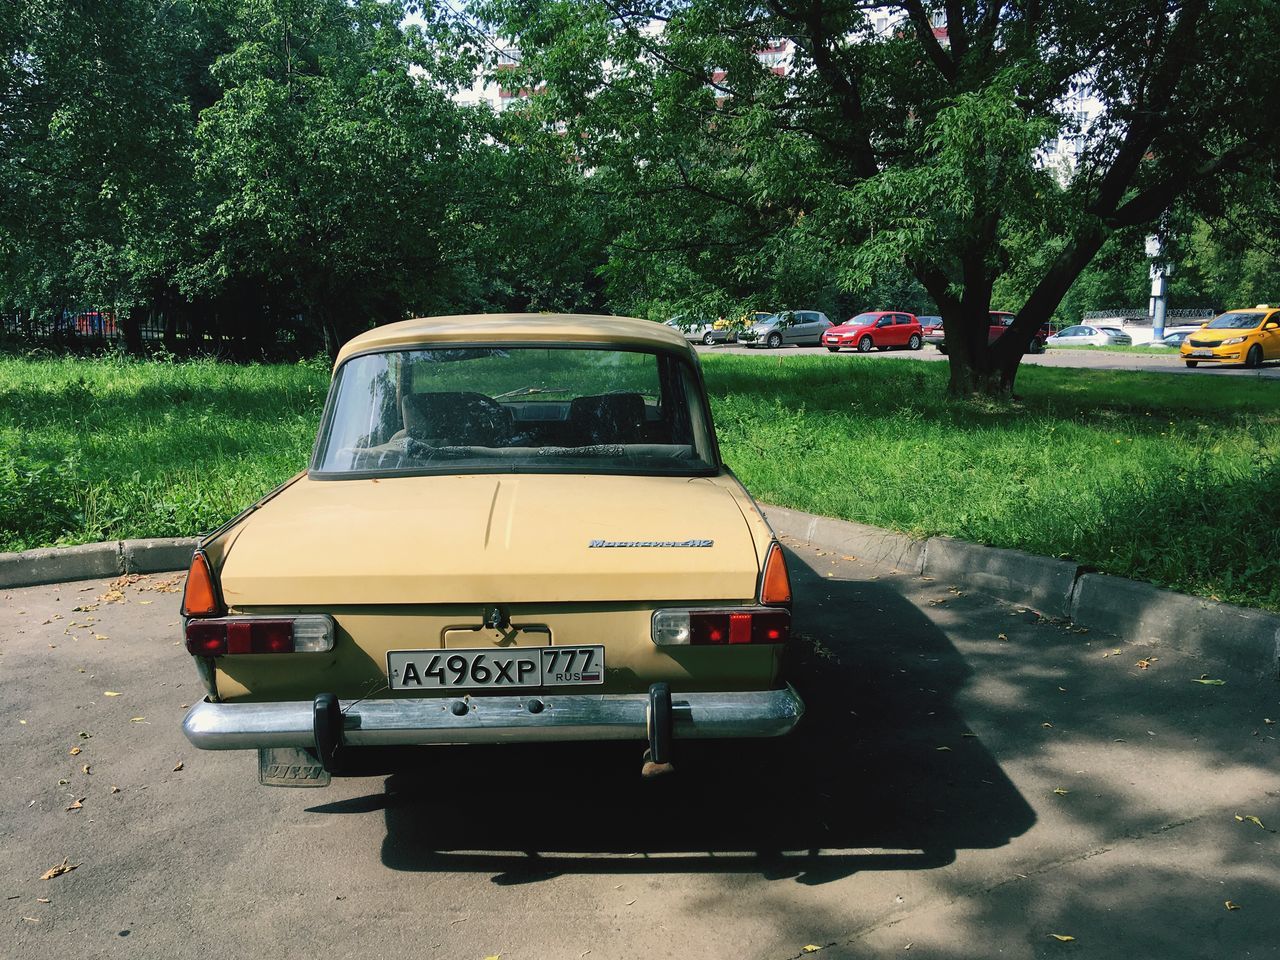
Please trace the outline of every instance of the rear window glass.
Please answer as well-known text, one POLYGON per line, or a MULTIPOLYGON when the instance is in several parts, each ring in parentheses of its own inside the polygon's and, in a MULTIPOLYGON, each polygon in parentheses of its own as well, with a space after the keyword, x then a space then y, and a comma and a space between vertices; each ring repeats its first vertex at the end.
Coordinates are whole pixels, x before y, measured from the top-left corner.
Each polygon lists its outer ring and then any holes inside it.
POLYGON ((311 469, 321 474, 519 472, 704 473, 714 470, 715 457, 709 422, 694 372, 686 361, 667 353, 587 348, 506 347, 391 351, 352 358, 339 369, 311 469))

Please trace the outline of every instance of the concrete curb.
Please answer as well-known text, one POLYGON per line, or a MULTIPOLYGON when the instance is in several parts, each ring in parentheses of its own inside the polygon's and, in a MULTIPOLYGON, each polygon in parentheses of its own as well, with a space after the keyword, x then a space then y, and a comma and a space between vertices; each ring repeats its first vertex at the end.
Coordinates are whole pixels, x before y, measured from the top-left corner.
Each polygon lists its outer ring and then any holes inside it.
POLYGON ((972 589, 1135 642, 1166 647, 1280 679, 1280 616, 1168 590, 1146 583, 1097 573, 1070 561, 978 545, 942 536, 923 541, 873 527, 762 504, 762 508, 778 534, 815 547, 849 555, 876 565, 930 577, 972 589))
POLYGON ((151 573, 184 570, 188 567, 197 540, 193 538, 162 538, 107 542, 62 548, 51 548, 0 554, 0 589, 78 580, 111 578, 128 573, 151 573))
POLYGON ((908 536, 879 528, 837 519, 813 515, 781 507, 761 504, 761 508, 778 532, 802 542, 904 572, 921 574, 925 561, 925 544, 908 536))
POLYGON ((935 537, 926 541, 923 574, 955 584, 962 584, 998 597, 1013 596, 1044 613, 1063 618, 1071 615, 1072 590, 1080 568, 1075 563, 1044 557, 1015 550, 992 548, 945 537, 935 537))

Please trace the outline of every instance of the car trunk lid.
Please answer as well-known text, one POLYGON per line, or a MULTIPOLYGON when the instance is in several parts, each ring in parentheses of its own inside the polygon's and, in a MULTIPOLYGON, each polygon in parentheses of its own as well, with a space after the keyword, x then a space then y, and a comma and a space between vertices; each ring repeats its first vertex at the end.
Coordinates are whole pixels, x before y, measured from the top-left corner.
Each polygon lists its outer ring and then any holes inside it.
POLYGON ((272 605, 424 604, 739 599, 754 597, 759 566, 751 532, 739 506, 724 487, 704 478, 544 474, 382 478, 320 481, 303 478, 252 515, 229 547, 219 575, 225 600, 233 607, 272 605))

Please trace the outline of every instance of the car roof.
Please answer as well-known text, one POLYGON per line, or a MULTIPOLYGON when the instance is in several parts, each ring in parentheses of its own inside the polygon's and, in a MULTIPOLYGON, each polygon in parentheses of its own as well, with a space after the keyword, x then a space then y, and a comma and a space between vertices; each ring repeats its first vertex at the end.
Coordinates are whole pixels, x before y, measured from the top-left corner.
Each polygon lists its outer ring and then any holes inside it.
POLYGON ((544 314, 505 313, 462 315, 416 318, 376 327, 351 339, 339 351, 335 367, 353 355, 399 348, 428 347, 445 344, 578 343, 604 343, 630 347, 654 348, 692 353, 683 334, 664 324, 641 319, 602 315, 548 313, 544 314))

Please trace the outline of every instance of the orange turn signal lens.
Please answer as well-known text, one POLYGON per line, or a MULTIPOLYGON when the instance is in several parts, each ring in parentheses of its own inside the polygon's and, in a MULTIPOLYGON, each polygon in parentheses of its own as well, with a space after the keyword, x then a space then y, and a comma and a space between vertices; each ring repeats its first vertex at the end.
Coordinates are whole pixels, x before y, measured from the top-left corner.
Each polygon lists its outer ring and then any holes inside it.
POLYGON ((774 542, 770 546, 765 563, 761 589, 761 603, 771 605, 785 605, 790 604, 792 597, 791 587, 782 549, 778 543, 774 542))
POLYGON ((182 613, 188 617, 204 617, 217 615, 222 612, 207 559, 202 552, 197 551, 193 557, 183 596, 182 613))

